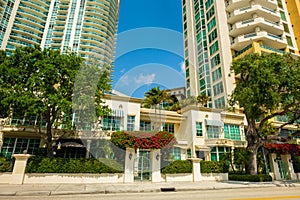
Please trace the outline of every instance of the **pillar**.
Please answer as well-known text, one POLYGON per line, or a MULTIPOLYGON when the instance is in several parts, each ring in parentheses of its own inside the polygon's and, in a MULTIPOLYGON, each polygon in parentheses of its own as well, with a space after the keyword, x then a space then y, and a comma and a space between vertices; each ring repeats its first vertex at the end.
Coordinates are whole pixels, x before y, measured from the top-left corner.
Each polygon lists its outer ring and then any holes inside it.
POLYGON ((201 172, 200 163, 201 159, 197 158, 193 158, 191 159, 192 163, 192 170, 193 182, 196 182, 201 181, 201 172))
POLYGON ((269 155, 270 165, 271 170, 274 174, 274 179, 277 180, 281 180, 281 176, 279 170, 278 164, 276 160, 276 156, 277 157, 275 153, 272 153, 269 155))
POLYGON ((15 158, 14 169, 13 167, 12 178, 10 184, 23 184, 25 174, 25 170, 28 159, 33 155, 25 154, 14 154, 13 157, 15 158))
POLYGON ((130 148, 126 148, 125 162, 124 179, 124 183, 133 183, 134 181, 134 161, 136 156, 135 151, 134 149, 130 148))
POLYGON ((292 161, 291 159, 291 155, 289 154, 283 154, 285 155, 281 155, 281 158, 284 166, 285 165, 287 168, 290 181, 291 180, 297 180, 297 177, 294 171, 292 161))
POLYGON ((160 170, 161 166, 161 158, 160 149, 156 150, 152 150, 151 152, 150 159, 151 157, 152 171, 152 182, 161 182, 161 174, 160 170))
POLYGON ((91 140, 87 140, 86 152, 86 156, 84 157, 89 158, 90 156, 90 152, 91 144, 91 140))
POLYGON ((1 130, 1 124, 0 127, 0 151, 1 151, 3 143, 3 139, 4 139, 3 135, 4 135, 2 131, 1 130))

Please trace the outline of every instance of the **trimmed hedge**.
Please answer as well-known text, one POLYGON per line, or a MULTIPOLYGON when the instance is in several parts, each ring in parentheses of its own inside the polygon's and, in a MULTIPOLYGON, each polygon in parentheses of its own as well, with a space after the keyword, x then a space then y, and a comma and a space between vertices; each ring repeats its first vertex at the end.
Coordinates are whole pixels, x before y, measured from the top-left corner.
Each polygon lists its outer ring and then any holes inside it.
POLYGON ((161 172, 164 174, 168 174, 185 173, 192 173, 192 164, 190 160, 177 160, 171 163, 167 166, 161 169, 161 172))
POLYGON ((253 175, 243 174, 230 174, 229 176, 228 174, 228 179, 231 180, 237 181, 241 181, 258 182, 267 182, 272 181, 272 177, 270 175, 264 174, 253 175))
POLYGON ((123 172, 123 168, 121 164, 120 164, 115 161, 109 159, 104 163, 92 158, 88 159, 82 158, 78 159, 70 158, 51 158, 53 159, 42 157, 37 156, 30 158, 26 167, 26 173, 119 173, 123 172), (108 163, 112 164, 110 166, 106 165, 108 163))
MULTIPOLYGON (((178 160, 171 163, 167 166, 161 170, 163 174, 167 174, 186 173, 192 173, 192 164, 191 160, 178 160)), ((200 164, 201 173, 227 173, 229 168, 229 165, 223 162, 205 161, 201 161, 200 164)))
POLYGON ((0 172, 12 172, 13 168, 12 162, 14 161, 10 161, 3 157, 1 157, 0 160, 0 172))
POLYGON ((228 173, 229 169, 229 164, 225 162, 208 161, 202 161, 200 162, 201 168, 201 173, 228 173))

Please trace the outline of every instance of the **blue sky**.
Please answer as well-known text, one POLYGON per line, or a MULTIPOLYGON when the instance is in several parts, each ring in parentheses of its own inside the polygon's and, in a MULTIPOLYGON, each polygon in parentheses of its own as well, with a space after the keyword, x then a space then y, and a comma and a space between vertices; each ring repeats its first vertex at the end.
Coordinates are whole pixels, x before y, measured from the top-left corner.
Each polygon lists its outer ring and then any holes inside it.
POLYGON ((184 80, 184 74, 182 69, 183 57, 182 25, 181 0, 120 0, 120 11, 118 32, 116 53, 113 76, 113 89, 117 90, 130 96, 142 98, 145 92, 151 88, 158 85, 163 89, 170 88, 181 87, 185 85, 184 80))

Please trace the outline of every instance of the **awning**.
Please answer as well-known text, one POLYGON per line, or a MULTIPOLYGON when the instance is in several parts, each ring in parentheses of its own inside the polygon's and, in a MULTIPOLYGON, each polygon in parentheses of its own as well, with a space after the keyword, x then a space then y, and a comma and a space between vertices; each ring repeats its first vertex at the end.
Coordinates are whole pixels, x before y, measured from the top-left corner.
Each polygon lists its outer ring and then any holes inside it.
POLYGON ((213 126, 218 126, 223 127, 224 126, 224 122, 223 122, 219 120, 211 120, 205 119, 206 125, 213 126))

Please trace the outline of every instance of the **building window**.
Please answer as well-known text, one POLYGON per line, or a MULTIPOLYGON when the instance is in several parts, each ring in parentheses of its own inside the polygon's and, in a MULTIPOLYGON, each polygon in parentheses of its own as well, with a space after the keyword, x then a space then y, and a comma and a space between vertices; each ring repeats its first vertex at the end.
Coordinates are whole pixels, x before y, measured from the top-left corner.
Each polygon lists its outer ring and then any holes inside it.
POLYGON ((150 131, 151 129, 151 122, 144 121, 140 121, 140 131, 150 131))
POLYGON ((164 124, 163 127, 163 131, 168 131, 166 132, 174 133, 174 124, 164 124))
POLYGON ((228 147, 213 147, 211 150, 211 161, 220 161, 220 159, 222 158, 222 154, 223 155, 227 152, 231 152, 230 148, 228 147))
POLYGON ((207 25, 208 29, 208 33, 209 32, 216 26, 216 21, 215 16, 210 22, 209 21, 207 25))
POLYGON ((225 100, 224 96, 220 98, 215 100, 214 102, 215 104, 215 108, 224 108, 225 106, 225 100))
POLYGON ((285 21, 287 21, 286 18, 285 14, 283 13, 285 12, 280 11, 280 15, 282 20, 285 21))
POLYGON ((213 68, 218 65, 220 64, 220 55, 218 54, 212 58, 211 61, 211 68, 213 68))
POLYGON ((107 116, 109 117, 104 117, 102 121, 102 127, 103 125, 102 129, 105 130, 116 131, 120 131, 121 123, 121 117, 117 117, 107 116))
POLYGON ((224 125, 224 138, 234 140, 241 140, 240 128, 239 125, 225 124, 224 125))
POLYGON ((218 69, 212 72, 212 78, 213 82, 214 82, 222 78, 222 73, 221 68, 218 68, 218 69))
POLYGON ((215 29, 209 34, 208 39, 209 37, 209 43, 210 43, 216 39, 217 37, 217 29, 215 29))
POLYGON ((15 154, 22 154, 24 150, 26 150, 28 154, 35 154, 36 150, 39 148, 40 144, 40 139, 36 139, 20 138, 14 138, 6 137, 8 138, 4 138, 3 144, 1 150, 1 156, 7 158, 7 159, 11 159, 14 153, 15 154))
POLYGON ((217 84, 213 86, 214 96, 218 95, 224 92, 223 86, 223 82, 221 82, 217 83, 217 84))
POLYGON ((170 155, 172 158, 172 160, 181 160, 181 149, 178 147, 173 147, 170 153, 170 155))
POLYGON ((219 128, 220 127, 216 126, 207 125, 207 138, 210 139, 219 138, 219 128))
POLYGON ((286 35, 286 39, 289 46, 293 47, 293 45, 291 37, 287 36, 286 35))
POLYGON ((207 20, 209 20, 215 13, 214 7, 213 7, 209 10, 208 11, 206 14, 207 20))
POLYGON ((202 123, 203 122, 196 122, 196 136, 203 136, 202 123))
POLYGON ((217 50, 218 52, 219 48, 218 41, 215 42, 215 43, 211 45, 209 49, 210 51, 210 55, 213 55, 217 50))
POLYGON ((135 127, 135 116, 127 116, 127 130, 129 131, 133 131, 135 127))

